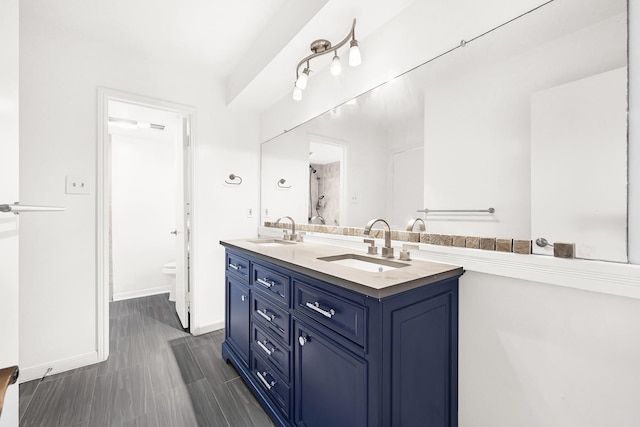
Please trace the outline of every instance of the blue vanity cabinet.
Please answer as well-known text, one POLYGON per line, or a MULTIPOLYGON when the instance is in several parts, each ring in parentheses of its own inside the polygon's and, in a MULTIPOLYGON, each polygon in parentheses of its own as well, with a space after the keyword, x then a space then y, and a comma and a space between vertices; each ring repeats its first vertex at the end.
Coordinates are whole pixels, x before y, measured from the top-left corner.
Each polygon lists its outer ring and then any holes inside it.
POLYGON ((225 340, 233 347, 243 364, 247 367, 249 366, 250 334, 250 291, 249 287, 250 269, 250 263, 249 258, 239 253, 232 251, 226 251, 225 256, 225 279, 226 283, 225 290, 225 322, 226 326, 225 333, 225 340))
POLYGON ((294 374, 295 424, 300 427, 367 427, 367 365, 366 361, 338 345, 330 337, 307 325, 302 321, 294 318, 294 330, 298 340, 295 351, 294 374))
POLYGON ((227 274, 227 296, 226 339, 222 347, 223 358, 232 363, 278 427, 457 427, 458 331, 458 278, 462 272, 462 268, 451 266, 445 273, 420 276, 401 291, 388 289, 381 292, 351 285, 338 277, 304 269, 246 249, 226 246, 229 259, 249 262, 246 279, 235 269, 227 274))
POLYGON ((250 329, 250 293, 249 288, 231 276, 227 276, 226 281, 226 325, 225 336, 226 340, 235 350, 245 366, 249 367, 250 329))

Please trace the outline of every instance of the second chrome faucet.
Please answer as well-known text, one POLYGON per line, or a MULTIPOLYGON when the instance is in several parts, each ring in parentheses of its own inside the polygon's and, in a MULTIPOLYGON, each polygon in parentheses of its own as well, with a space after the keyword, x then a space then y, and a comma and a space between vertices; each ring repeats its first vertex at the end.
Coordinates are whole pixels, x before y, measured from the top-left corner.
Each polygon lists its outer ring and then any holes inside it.
POLYGON ((391 232, 390 225, 383 219, 373 219, 367 223, 364 229, 364 235, 368 236, 369 235, 374 224, 380 222, 385 226, 384 235, 385 244, 382 250, 382 257, 389 258, 394 258, 394 254, 393 249, 391 246, 391 232))

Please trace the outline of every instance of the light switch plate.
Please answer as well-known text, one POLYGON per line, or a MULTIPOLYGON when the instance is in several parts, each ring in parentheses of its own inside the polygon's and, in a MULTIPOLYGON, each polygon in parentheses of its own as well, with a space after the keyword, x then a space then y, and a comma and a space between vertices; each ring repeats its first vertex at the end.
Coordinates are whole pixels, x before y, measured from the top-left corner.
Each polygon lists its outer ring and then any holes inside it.
POLYGON ((264 213, 263 217, 265 218, 269 218, 269 209, 267 208, 264 209, 264 213))
POLYGON ((67 175, 66 178, 66 191, 65 189, 66 194, 83 194, 87 195, 90 194, 89 186, 88 181, 85 177, 76 175, 67 175))
POLYGON ((254 218, 254 209, 251 207, 249 207, 247 211, 247 217, 250 218, 254 218))

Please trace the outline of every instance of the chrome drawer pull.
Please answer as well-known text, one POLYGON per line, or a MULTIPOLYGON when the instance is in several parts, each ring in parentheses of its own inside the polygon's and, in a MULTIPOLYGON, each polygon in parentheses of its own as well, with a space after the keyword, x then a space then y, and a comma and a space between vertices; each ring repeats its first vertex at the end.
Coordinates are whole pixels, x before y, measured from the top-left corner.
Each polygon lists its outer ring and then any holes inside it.
POLYGON ((321 314, 330 319, 336 314, 334 310, 335 309, 329 309, 328 311, 321 308, 319 302, 313 302, 315 303, 308 302, 304 305, 309 308, 321 314))
POLYGON ((238 271, 242 269, 242 265, 238 265, 231 263, 229 263, 229 267, 230 267, 238 271))
POLYGON ((246 295, 242 295, 241 297, 241 301, 244 301, 242 302, 246 301, 247 298, 246 295))
POLYGON ((265 386, 270 390, 276 383, 275 381, 271 381, 270 384, 265 378, 267 374, 267 372, 266 371, 261 374, 260 372, 256 371, 256 373, 258 377, 265 386))
POLYGON ((276 284, 275 282, 270 280, 266 278, 262 279, 258 278, 257 280, 256 278, 256 282, 268 288, 270 288, 276 284))
POLYGON ((263 350, 269 356, 277 349, 272 347, 271 351, 270 349, 266 347, 267 342, 266 340, 262 341, 258 340, 256 342, 263 350))
POLYGON ((269 314, 268 313, 266 309, 264 309, 264 312, 260 310, 256 310, 256 313, 262 317, 269 322, 272 322, 274 316, 269 314))

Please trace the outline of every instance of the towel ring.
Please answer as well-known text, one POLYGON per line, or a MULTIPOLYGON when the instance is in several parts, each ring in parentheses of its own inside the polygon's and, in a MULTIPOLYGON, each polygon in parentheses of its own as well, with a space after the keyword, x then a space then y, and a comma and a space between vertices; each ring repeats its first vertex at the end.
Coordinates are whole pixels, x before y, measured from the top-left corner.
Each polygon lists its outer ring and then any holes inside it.
POLYGON ((278 189, 279 188, 286 189, 291 188, 291 185, 285 186, 284 184, 286 183, 286 179, 282 178, 277 182, 278 189))
POLYGON ((231 185, 240 185, 242 182, 243 181, 241 177, 236 175, 232 173, 229 176, 230 181, 225 180, 225 183, 231 185), (236 180, 239 180, 239 182, 236 182, 236 180))

